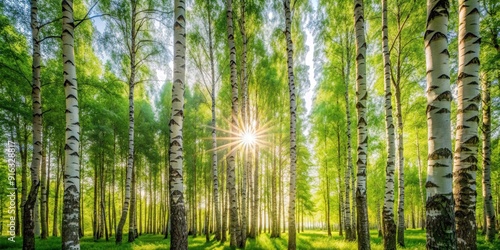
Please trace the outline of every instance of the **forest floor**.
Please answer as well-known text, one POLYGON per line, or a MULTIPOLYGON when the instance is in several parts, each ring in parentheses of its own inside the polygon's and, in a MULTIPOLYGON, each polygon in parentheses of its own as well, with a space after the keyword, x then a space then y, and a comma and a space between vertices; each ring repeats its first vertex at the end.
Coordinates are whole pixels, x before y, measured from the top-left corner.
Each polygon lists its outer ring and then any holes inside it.
MULTIPOLYGON (((169 249, 169 240, 164 240, 162 235, 148 235, 141 235, 134 243, 130 244, 125 242, 120 245, 116 245, 112 236, 107 243, 104 239, 94 242, 91 236, 86 236, 81 239, 81 249, 109 250, 118 249, 133 249, 148 250, 165 249, 169 249)), ((297 249, 302 249, 306 250, 313 249, 323 250, 330 249, 357 249, 357 243, 345 241, 337 232, 333 232, 333 237, 328 237, 326 232, 320 231, 306 230, 305 232, 298 234, 297 249)), ((287 234, 282 234, 281 238, 270 239, 269 234, 262 234, 255 239, 248 239, 246 249, 266 249, 287 249, 287 234)), ((409 229, 405 231, 405 236, 406 250, 421 249, 425 249, 425 231, 409 229)), ((195 238, 189 236, 189 249, 207 249, 220 250, 231 249, 228 242, 221 244, 219 242, 211 241, 207 243, 204 236, 199 236, 195 238)), ((36 240, 36 250, 49 250, 60 249, 61 241, 61 237, 50 237, 46 240, 36 240)), ((22 249, 22 239, 17 236, 15 243, 8 241, 6 236, 0 236, 0 249, 22 249)), ((477 249, 500 249, 500 241, 496 241, 492 244, 484 241, 484 236, 478 234, 477 249)), ((371 246, 373 250, 383 249, 382 238, 379 238, 376 231, 371 231, 371 246)), ((126 241, 128 235, 124 234, 123 239, 126 241)))

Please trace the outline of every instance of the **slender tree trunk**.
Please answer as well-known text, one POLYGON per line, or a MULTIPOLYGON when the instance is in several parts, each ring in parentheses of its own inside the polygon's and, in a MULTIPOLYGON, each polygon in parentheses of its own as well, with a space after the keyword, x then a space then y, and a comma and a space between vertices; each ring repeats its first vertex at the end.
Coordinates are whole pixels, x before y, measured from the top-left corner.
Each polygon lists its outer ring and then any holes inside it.
MULTIPOLYGON (((227 186, 229 191, 230 213, 230 246, 233 247, 239 246, 241 241, 241 235, 238 214, 238 201, 236 189, 235 162, 236 153, 234 147, 232 146, 229 148, 230 152, 227 159, 227 186)), ((230 75, 232 94, 231 92, 232 104, 231 127, 231 133, 236 133, 238 114, 238 91, 236 59, 236 49, 234 39, 233 14, 232 5, 232 0, 226 0, 226 6, 227 34, 230 53, 230 63, 231 75, 230 75)))
POLYGON ((296 195, 296 167, 297 163, 296 146, 296 110, 297 110, 295 85, 294 81, 293 46, 291 30, 291 25, 292 19, 290 7, 290 0, 284 0, 285 20, 285 33, 287 45, 287 61, 289 90, 290 106, 290 183, 289 192, 288 225, 288 249, 296 249, 296 224, 295 219, 296 213, 295 209, 296 195))
POLYGON ((349 93, 350 71, 350 60, 351 56, 350 52, 349 39, 346 38, 346 45, 345 68, 344 78, 346 90, 345 91, 346 117, 346 121, 347 145, 347 168, 345 174, 345 187, 346 193, 344 209, 345 209, 345 216, 344 220, 346 240, 351 241, 355 240, 355 233, 352 227, 351 220, 351 214, 350 193, 351 189, 350 182, 350 177, 352 174, 352 170, 351 135, 351 125, 350 110, 349 93))
MULTIPOLYGON (((248 129, 250 127, 247 110, 248 102, 248 86, 247 63, 247 40, 245 18, 245 11, 246 0, 241 0, 240 22, 239 22, 243 48, 242 49, 241 69, 242 93, 243 98, 241 108, 242 118, 244 126, 248 129)), ((250 167, 251 159, 250 159, 248 147, 244 151, 244 161, 242 173, 241 194, 241 240, 237 246, 241 248, 245 248, 246 243, 248 222, 247 197, 247 173, 250 167)))
MULTIPOLYGON (((116 207, 115 198, 116 172, 116 130, 114 130, 113 137, 114 135, 113 146, 113 158, 112 175, 112 179, 111 190, 112 194, 110 198, 112 203, 112 212, 113 224, 110 224, 110 230, 115 229, 115 231, 117 227, 116 220, 116 207)), ((110 216, 111 218, 111 214, 110 212, 110 216)), ((115 233, 116 235, 116 230, 115 233)))
POLYGON ((109 228, 109 235, 110 237, 114 234, 112 233, 113 231, 112 214, 111 210, 112 206, 111 201, 111 184, 107 189, 108 203, 107 208, 108 220, 108 224, 107 228, 109 228))
POLYGON ((398 129, 397 136, 398 148, 397 152, 398 186, 398 212, 397 235, 397 241, 400 246, 405 246, 404 241, 405 222, 404 219, 404 199, 405 195, 404 174, 404 155, 403 132, 403 123, 401 105, 401 98, 400 83, 398 83, 395 88, 396 103, 397 109, 397 117, 398 129))
POLYGON ((47 211, 47 200, 46 196, 47 190, 47 175, 46 152, 44 149, 42 152, 41 177, 40 184, 41 191, 40 204, 40 211, 41 233, 41 239, 47 239, 48 232, 47 231, 48 227, 47 226, 46 209, 47 211))
POLYGON ((209 230, 210 222, 210 204, 209 200, 210 200, 209 186, 207 181, 206 174, 205 175, 205 184, 205 191, 206 203, 205 216, 204 231, 206 242, 209 242, 210 240, 209 230))
POLYGON ((211 91, 211 104, 212 118, 211 122, 212 130, 211 132, 212 136, 212 169, 213 191, 213 199, 215 218, 215 239, 220 242, 221 238, 221 213, 219 205, 219 192, 218 169, 218 161, 216 147, 217 149, 216 119, 216 98, 215 93, 216 89, 215 70, 215 61, 214 54, 212 18, 211 1, 207 0, 206 2, 208 22, 209 49, 209 53, 211 70, 211 84, 212 82, 211 91))
MULTIPOLYGON (((16 236, 20 236, 20 230, 21 224, 20 226, 19 203, 18 186, 17 181, 14 181, 13 185, 15 196, 15 201, 14 199, 15 205, 15 234, 16 236)), ((10 128, 10 140, 13 142, 16 140, 14 136, 14 130, 18 131, 19 130, 19 126, 18 124, 15 128, 11 127, 10 128)), ((15 155, 15 148, 7 149, 7 154, 11 154, 14 153, 15 155)), ((14 172, 12 173, 15 179, 16 177, 17 179, 17 168, 14 168, 14 172)), ((12 144, 14 145, 10 146, 15 147, 15 143, 12 144)), ((9 177, 10 179, 10 174, 9 177)))
MULTIPOLYGON (((343 191, 341 185, 341 155, 341 143, 340 128, 338 125, 337 130, 337 158, 338 160, 337 165, 338 169, 337 174, 338 174, 337 179, 338 191, 338 195, 339 203, 338 201, 339 217, 339 236, 343 236, 343 217, 344 211, 343 204, 343 191)), ((340 106, 339 101, 339 99, 337 99, 337 106, 340 106)))
MULTIPOLYGON (((31 0, 31 25, 33 50, 32 73, 32 93, 33 123, 33 149, 32 160, 30 168, 31 178, 31 186, 29 194, 24 202, 23 219, 23 249, 34 249, 35 245, 35 235, 34 229, 37 215, 35 207, 36 205, 38 190, 40 184, 39 175, 40 166, 42 158, 42 115, 41 100, 40 65, 41 59, 39 37, 38 6, 36 0, 31 0)), ((23 190, 26 186, 27 182, 23 180, 23 190)))
MULTIPOLYGON (((84 205, 83 207, 84 201, 84 192, 80 193, 80 201, 81 207, 80 205, 79 221, 79 225, 78 229, 79 233, 79 237, 82 238, 84 235, 84 205)), ((84 170, 83 157, 83 143, 84 142, 80 141, 79 156, 80 154, 79 161, 80 167, 79 171, 79 175, 82 176, 83 170, 84 170)), ((82 190, 83 189, 82 178, 80 178, 80 183, 79 181, 80 186, 80 190, 82 190)), ((83 135, 83 130, 81 126, 80 127, 80 135, 83 135)))
POLYGON ((62 0, 63 28, 62 36, 63 48, 64 76, 64 83, 66 99, 66 131, 65 154, 64 185, 62 231, 62 249, 80 249, 79 234, 79 221, 80 199, 79 152, 80 134, 78 96, 78 90, 76 78, 76 72, 74 52, 74 31, 73 0, 62 0))
POLYGON ((136 163, 134 162, 132 169, 131 191, 130 196, 130 202, 129 223, 128 242, 132 242, 135 240, 136 236, 136 231, 135 233, 136 227, 137 210, 136 185, 136 163))
MULTIPOLYGON (((352 204, 352 210, 351 216, 352 232, 353 240, 356 240, 357 238, 357 213, 355 209, 357 207, 356 202, 356 191, 355 184, 357 181, 355 177, 355 175, 356 169, 353 169, 353 171, 351 173, 351 180, 352 204)), ((354 168, 355 165, 353 165, 353 168, 354 168)))
POLYGON ((122 242, 123 232, 123 227, 124 227, 129 208, 131 207, 130 201, 131 197, 131 189, 133 172, 134 158, 134 92, 136 72, 136 53, 137 49, 136 40, 136 4, 134 0, 131 0, 131 5, 132 9, 131 16, 131 28, 130 51, 130 75, 128 84, 129 86, 129 118, 128 141, 129 142, 128 149, 128 153, 126 173, 125 190, 125 195, 120 220, 116 232, 116 244, 120 244, 122 242))
MULTIPOLYGON (((39 198, 35 200, 35 204, 33 209, 34 223, 34 233, 35 237, 39 238, 41 236, 40 219, 40 197, 37 197, 39 198)), ((38 172, 39 180, 40 183, 40 172, 38 172)), ((40 192, 38 192, 37 196, 41 195, 40 194, 40 192)))
POLYGON ((93 224, 92 222, 93 228, 93 240, 96 241, 99 239, 99 222, 97 218, 98 218, 98 188, 99 190, 98 181, 98 176, 99 176, 97 163, 94 166, 94 187, 93 206, 93 224))
POLYGON ((356 201, 357 210, 358 232, 358 249, 370 249, 370 241, 368 215, 367 202, 367 185, 366 181, 367 151, 367 142, 368 138, 366 114, 367 108, 366 73, 366 53, 365 28, 363 0, 355 0, 354 4, 356 43, 356 72, 357 76, 356 93, 356 103, 358 120, 357 127, 357 133, 358 147, 356 201))
POLYGON ((489 242, 494 242, 496 231, 496 220, 493 202, 491 186, 491 111, 490 107, 491 103, 490 96, 490 84, 486 74, 483 74, 482 85, 483 92, 482 101, 483 106, 482 111, 482 157, 483 161, 482 163, 483 167, 482 176, 482 191, 486 217, 486 240, 489 242))
POLYGON ((170 195, 168 182, 169 178, 169 164, 170 150, 169 146, 170 140, 170 134, 169 134, 165 136, 164 141, 164 175, 163 174, 164 193, 163 197, 164 201, 164 216, 162 217, 167 217, 169 218, 165 218, 165 223, 163 224, 164 232, 164 239, 167 239, 170 232, 169 221, 170 223, 170 211, 169 200, 170 202, 169 193, 170 195))
POLYGON ((171 223, 172 227, 171 242, 171 249, 178 249, 180 250, 188 248, 187 231, 186 214, 184 200, 183 175, 183 141, 184 99, 185 63, 185 52, 186 48, 185 31, 185 2, 182 0, 175 0, 175 4, 174 44, 174 68, 172 96, 172 108, 170 124, 170 148, 169 181, 170 191, 171 223))
MULTIPOLYGON (((278 192, 276 201, 277 203, 277 228, 276 230, 278 234, 278 237, 280 237, 282 225, 281 222, 285 223, 284 219, 280 219, 285 216, 283 211, 282 213, 282 210, 284 205, 283 190, 283 172, 282 174, 283 166, 283 162, 284 162, 282 153, 283 151, 283 133, 281 125, 282 123, 282 116, 280 116, 280 120, 279 125, 280 123, 279 144, 280 142, 278 157, 279 164, 278 164, 277 191, 278 192)), ((282 230, 286 230, 285 226, 282 230)))
MULTIPOLYGON (((331 237, 332 235, 331 228, 330 209, 330 189, 329 185, 330 181, 328 173, 328 161, 326 161, 325 169, 326 185, 325 203, 326 209, 326 223, 328 236, 331 237)), ((326 139, 325 137, 325 141, 326 143, 326 139)))
POLYGON ((48 150, 48 154, 47 152, 48 158, 47 168, 46 181, 46 191, 44 195, 45 195, 46 204, 45 206, 46 234, 48 238, 49 232, 49 204, 50 184, 50 175, 51 161, 51 157, 50 144, 47 145, 48 150))
POLYGON ((448 30, 449 6, 448 0, 427 0, 427 23, 425 37, 427 76, 427 104, 428 146, 428 166, 426 186, 427 197, 426 210, 427 249, 456 249, 455 218, 453 207, 452 172, 452 162, 450 116, 452 95, 450 89, 448 40, 447 39, 448 30))
POLYGON ((270 237, 275 238, 279 237, 278 220, 278 213, 277 208, 278 210, 277 202, 278 204, 277 195, 277 166, 276 159, 277 161, 276 150, 274 146, 273 149, 273 162, 272 167, 271 186, 272 194, 270 198, 271 208, 271 233, 270 237))
POLYGON ((481 99, 481 95, 479 89, 479 53, 480 45, 479 22, 479 0, 459 0, 459 27, 458 42, 459 46, 458 93, 458 108, 456 138, 453 174, 455 207, 457 243, 458 249, 476 249, 476 236, 477 228, 475 215, 476 205, 476 180, 478 145, 479 103, 481 99))
MULTIPOLYGON (((228 193, 227 184, 225 181, 225 176, 221 170, 221 188, 222 192, 221 193, 222 197, 221 198, 222 204, 221 213, 222 211, 221 219, 222 217, 221 228, 221 243, 223 243, 227 240, 227 236, 226 232, 227 228, 227 220, 228 222, 227 215, 228 214, 227 207, 227 199, 228 193), (224 183, 226 183, 226 186, 224 186, 224 183)), ((225 161, 221 161, 222 169, 224 171, 225 161)), ((227 174, 227 170, 226 168, 226 172, 227 174)))
MULTIPOLYGON (((105 201, 105 189, 106 191, 105 184, 105 178, 104 163, 104 158, 101 165, 101 172, 100 187, 101 203, 100 201, 101 207, 101 215, 102 225, 104 228, 104 230, 106 241, 109 241, 108 226, 107 228, 106 220, 105 201)), ((104 157, 104 155, 103 154, 103 159, 104 157)))
POLYGON ((19 145, 19 150, 21 157, 21 163, 22 167, 21 172, 22 177, 21 198, 21 204, 22 232, 23 238, 24 236, 24 211, 25 205, 28 195, 28 182, 27 177, 28 173, 27 158, 27 152, 28 138, 29 136, 26 121, 22 120, 24 121, 23 132, 24 132, 21 139, 21 134, 19 131, 18 137, 20 142, 19 145))
POLYGON ((57 237, 58 233, 58 224, 59 204, 59 194, 62 175, 62 153, 62 148, 58 150, 57 157, 57 164, 56 181, 55 194, 54 201, 53 222, 53 228, 52 232, 53 232, 52 236, 57 237))
MULTIPOLYGON (((397 232, 397 242, 400 246, 404 246, 405 217, 404 212, 404 198, 405 194, 404 177, 404 154, 403 131, 403 125, 401 101, 401 68, 402 61, 401 57, 403 48, 402 47, 402 35, 397 35, 397 48, 398 52, 397 55, 396 76, 392 79, 394 87, 396 108, 397 126, 397 153, 396 168, 398 172, 398 209, 397 232)), ((396 17, 399 30, 402 30, 405 23, 401 24, 401 7, 399 2, 397 2, 397 10, 396 17)))
POLYGON ((387 159, 385 185, 385 189, 383 213, 383 221, 384 249, 396 249, 396 225, 394 219, 394 194, 395 150, 395 137, 393 120, 392 103, 391 80, 390 67, 391 67, 389 47, 388 36, 387 7, 387 0, 382 0, 382 37, 383 51, 384 73, 385 103, 385 108, 387 144, 387 159))
POLYGON ((425 209, 425 196, 423 190, 422 166, 420 155, 420 148, 418 132, 417 132, 416 136, 417 162, 418 169, 419 185, 420 203, 421 201, 422 208, 420 211, 420 226, 423 231, 425 228, 425 215, 424 217, 425 209))
MULTIPOLYGON (((250 237, 255 239, 257 237, 258 233, 258 221, 259 215, 258 217, 259 211, 258 207, 259 205, 259 149, 258 145, 255 145, 254 152, 253 157, 254 155, 254 163, 253 190, 253 203, 251 220, 251 224, 250 237)), ((255 129, 257 132, 259 125, 258 109, 256 106, 255 117, 256 125, 256 129, 255 129)), ((257 98, 257 93, 256 96, 257 98)))

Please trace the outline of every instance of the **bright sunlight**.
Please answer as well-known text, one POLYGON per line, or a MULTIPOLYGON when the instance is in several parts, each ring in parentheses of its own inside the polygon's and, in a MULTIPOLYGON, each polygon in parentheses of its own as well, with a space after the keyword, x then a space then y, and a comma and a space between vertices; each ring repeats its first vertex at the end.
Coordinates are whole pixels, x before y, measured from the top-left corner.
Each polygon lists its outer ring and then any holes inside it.
POLYGON ((243 131, 245 132, 241 135, 241 139, 244 145, 247 146, 253 146, 256 142, 256 134, 252 131, 243 131))

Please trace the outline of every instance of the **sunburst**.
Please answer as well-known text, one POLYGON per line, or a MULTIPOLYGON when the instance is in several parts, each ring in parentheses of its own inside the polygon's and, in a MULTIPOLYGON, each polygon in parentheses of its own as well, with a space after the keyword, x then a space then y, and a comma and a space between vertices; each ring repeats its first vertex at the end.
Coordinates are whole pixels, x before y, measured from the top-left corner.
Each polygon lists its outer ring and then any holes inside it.
MULTIPOLYGON (((271 146, 271 144, 267 141, 268 133, 272 128, 269 126, 272 122, 268 122, 261 126, 257 126, 256 122, 252 120, 248 123, 243 123, 240 117, 237 121, 236 126, 232 125, 234 129, 230 130, 219 128, 214 129, 220 132, 223 132, 227 136, 217 136, 217 140, 220 142, 223 141, 225 143, 209 150, 210 151, 222 151, 227 149, 231 149, 225 154, 227 156, 233 152, 241 149, 248 150, 253 150, 257 147, 262 148, 271 146)), ((206 126, 209 128, 215 128, 210 126, 206 126)), ((204 138, 207 139, 213 139, 211 138, 204 138)))

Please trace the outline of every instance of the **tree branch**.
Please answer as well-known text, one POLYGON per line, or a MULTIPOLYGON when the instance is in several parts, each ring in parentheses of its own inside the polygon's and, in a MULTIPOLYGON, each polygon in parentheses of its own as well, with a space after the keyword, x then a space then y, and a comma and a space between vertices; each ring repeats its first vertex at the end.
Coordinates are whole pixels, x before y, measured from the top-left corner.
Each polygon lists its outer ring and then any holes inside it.
POLYGON ((27 83, 31 86, 32 86, 31 81, 31 80, 26 77, 22 72, 7 65, 1 62, 0 63, 1 66, 6 68, 14 72, 23 78, 26 82, 27 83))
POLYGON ((101 14, 93 16, 83 19, 79 20, 75 20, 78 21, 80 21, 75 25, 74 29, 75 28, 83 22, 89 20, 96 18, 102 17, 105 16, 110 16, 110 14, 101 14))
POLYGON ((97 5, 98 1, 96 1, 87 12, 84 17, 83 19, 79 20, 74 20, 76 21, 80 21, 74 26, 75 30, 83 21, 89 20, 95 17, 102 16, 102 15, 95 16, 90 18, 88 18, 88 16, 95 6, 97 5))
POLYGON ((48 36, 43 38, 38 41, 40 43, 41 43, 46 40, 48 39, 52 39, 56 38, 61 39, 61 35, 57 36, 53 35, 52 36, 48 36))
POLYGON ((51 24, 58 21, 62 19, 62 17, 58 17, 60 18, 57 18, 47 22, 40 25, 39 26, 38 28, 40 29, 47 25, 51 24))

